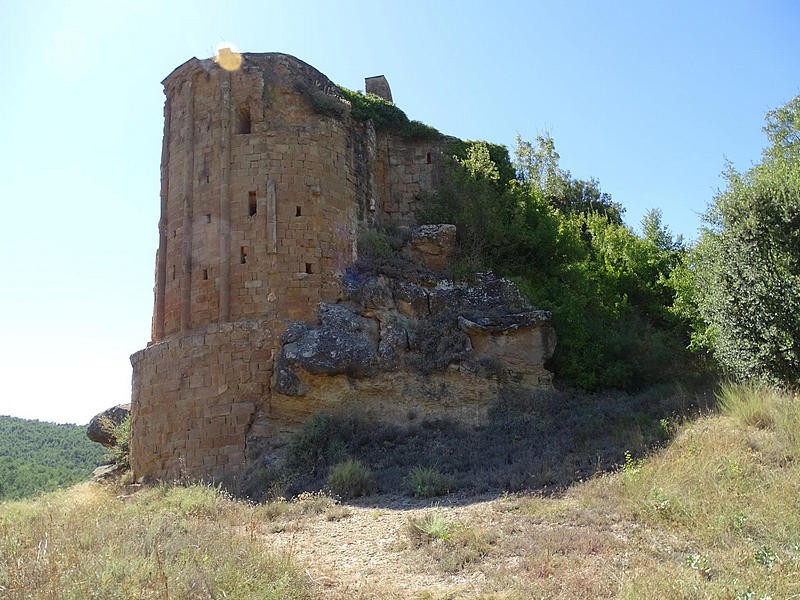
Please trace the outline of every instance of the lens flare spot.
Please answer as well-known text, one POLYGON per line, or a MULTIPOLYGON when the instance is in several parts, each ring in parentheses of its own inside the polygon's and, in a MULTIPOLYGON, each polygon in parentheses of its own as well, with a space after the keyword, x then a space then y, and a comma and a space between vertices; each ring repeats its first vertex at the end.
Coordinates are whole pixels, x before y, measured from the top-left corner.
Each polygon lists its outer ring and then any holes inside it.
POLYGON ((221 67, 229 71, 236 71, 242 66, 242 55, 232 43, 228 42, 221 42, 217 47, 214 59, 221 67))

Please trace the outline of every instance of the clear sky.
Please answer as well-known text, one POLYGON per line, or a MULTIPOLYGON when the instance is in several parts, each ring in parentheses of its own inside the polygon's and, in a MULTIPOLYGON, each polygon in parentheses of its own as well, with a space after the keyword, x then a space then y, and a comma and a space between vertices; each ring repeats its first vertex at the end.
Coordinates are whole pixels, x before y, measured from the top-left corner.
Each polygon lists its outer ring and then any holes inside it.
POLYGON ((164 99, 160 81, 185 59, 212 56, 219 41, 230 41, 246 52, 278 51, 296 55, 346 87, 363 90, 363 77, 385 73, 397 104, 410 115, 454 136, 504 143, 512 148, 517 133, 527 140, 546 130, 553 135, 564 167, 580 178, 597 177, 602 187, 627 208, 626 221, 635 227, 646 209, 660 207, 670 228, 694 239, 702 212, 718 187, 725 156, 743 170, 758 159, 765 140, 761 128, 765 111, 788 101, 800 90, 800 4, 795 1, 614 2, 606 1, 511 2, 429 1, 247 2, 0 0, 0 199, 4 226, 0 246, 4 267, 0 281, 0 414, 82 423, 104 408, 130 399, 130 355, 149 340, 159 201, 159 169, 164 99))

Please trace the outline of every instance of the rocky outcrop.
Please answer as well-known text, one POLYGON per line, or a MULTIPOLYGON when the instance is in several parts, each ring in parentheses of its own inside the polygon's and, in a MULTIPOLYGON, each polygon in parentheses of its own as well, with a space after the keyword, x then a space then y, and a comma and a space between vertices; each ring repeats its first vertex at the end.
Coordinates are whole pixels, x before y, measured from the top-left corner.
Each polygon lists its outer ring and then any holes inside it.
POLYGON ((87 427, 87 437, 91 440, 99 443, 106 447, 111 447, 116 445, 115 428, 125 420, 130 414, 131 404, 121 404, 110 408, 94 416, 89 423, 87 427))
MULTIPOLYGON (((271 418, 282 423, 300 422, 315 412, 358 404, 361 413, 396 422, 413 413, 479 422, 486 417, 486 409, 501 388, 511 386, 534 387, 551 386, 551 375, 544 366, 555 350, 556 338, 549 312, 535 309, 512 281, 485 272, 469 283, 440 277, 447 264, 435 262, 436 269, 422 267, 415 261, 402 262, 422 249, 436 246, 424 240, 455 238, 453 226, 428 226, 416 229, 391 265, 362 265, 349 273, 341 302, 318 304, 318 323, 291 322, 281 337, 270 404, 271 418)), ((427 256, 450 256, 444 250, 424 252, 427 256)))
POLYGON ((405 254, 412 260, 434 271, 439 271, 449 266, 455 248, 456 236, 456 226, 451 224, 437 224, 435 225, 425 225, 417 227, 413 230, 411 239, 404 250, 405 254))

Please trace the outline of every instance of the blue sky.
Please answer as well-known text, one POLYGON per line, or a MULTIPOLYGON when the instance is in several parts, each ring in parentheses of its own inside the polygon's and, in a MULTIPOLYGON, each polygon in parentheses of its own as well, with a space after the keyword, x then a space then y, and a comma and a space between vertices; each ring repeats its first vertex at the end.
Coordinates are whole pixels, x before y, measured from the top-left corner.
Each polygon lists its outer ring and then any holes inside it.
POLYGON ((462 138, 490 140, 512 146, 517 133, 527 140, 546 130, 553 134, 564 167, 580 178, 597 177, 602 187, 627 208, 626 221, 635 227, 646 209, 659 207, 672 230, 694 239, 704 208, 720 185, 725 156, 743 170, 758 159, 766 140, 760 130, 765 112, 799 93, 800 4, 791 1, 739 2, 414 2, 183 2, 61 2, 0 0, 0 82, 0 197, 4 226, 0 249, 5 264, 0 297, 0 414, 83 423, 98 411, 130 398, 130 353, 144 347, 149 338, 157 228, 163 97, 160 80, 189 57, 210 57, 220 41, 231 41, 244 51, 281 51, 298 56, 344 86, 362 90, 364 76, 386 74, 398 105, 413 117, 462 138))

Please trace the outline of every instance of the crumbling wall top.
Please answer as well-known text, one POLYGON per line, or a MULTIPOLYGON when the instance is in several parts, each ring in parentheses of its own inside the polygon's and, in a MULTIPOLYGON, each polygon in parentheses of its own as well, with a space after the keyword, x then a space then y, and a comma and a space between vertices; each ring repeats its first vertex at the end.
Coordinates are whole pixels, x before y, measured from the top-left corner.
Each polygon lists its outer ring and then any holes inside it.
POLYGON ((379 75, 377 76, 369 77, 365 78, 365 92, 368 94, 374 94, 390 102, 393 102, 391 90, 387 80, 384 75, 379 75))

